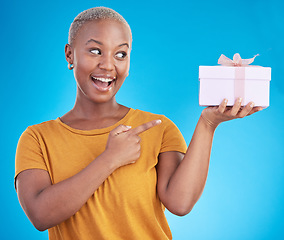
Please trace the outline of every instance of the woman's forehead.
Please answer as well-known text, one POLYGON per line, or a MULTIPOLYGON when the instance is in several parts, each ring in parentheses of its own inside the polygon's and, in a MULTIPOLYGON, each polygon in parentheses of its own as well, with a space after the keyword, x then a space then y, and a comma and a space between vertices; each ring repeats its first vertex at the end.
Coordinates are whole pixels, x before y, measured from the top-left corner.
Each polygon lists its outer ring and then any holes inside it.
POLYGON ((132 42, 131 41, 131 33, 129 28, 124 24, 123 23, 116 20, 110 19, 101 19, 97 20, 94 20, 86 22, 80 29, 76 38, 81 41, 88 41, 92 38, 98 38, 95 40, 99 40, 101 41, 105 40, 109 38, 115 38, 112 40, 132 42))

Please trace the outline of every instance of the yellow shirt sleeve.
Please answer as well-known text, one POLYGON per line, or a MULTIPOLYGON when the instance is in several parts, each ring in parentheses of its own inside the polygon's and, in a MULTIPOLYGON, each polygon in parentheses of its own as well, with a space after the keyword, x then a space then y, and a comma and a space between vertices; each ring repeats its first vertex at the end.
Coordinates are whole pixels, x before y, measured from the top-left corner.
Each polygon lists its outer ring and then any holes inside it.
POLYGON ((45 162, 43 156, 39 140, 36 135, 32 130, 29 126, 22 134, 19 140, 16 152, 15 169, 15 179, 19 173, 25 170, 30 169, 40 169, 47 170, 47 167, 45 162))
POLYGON ((161 120, 164 122, 165 126, 162 143, 160 151, 161 153, 163 152, 172 151, 176 151, 180 152, 185 153, 187 149, 187 145, 184 139, 182 134, 178 128, 172 121, 165 117, 161 120))

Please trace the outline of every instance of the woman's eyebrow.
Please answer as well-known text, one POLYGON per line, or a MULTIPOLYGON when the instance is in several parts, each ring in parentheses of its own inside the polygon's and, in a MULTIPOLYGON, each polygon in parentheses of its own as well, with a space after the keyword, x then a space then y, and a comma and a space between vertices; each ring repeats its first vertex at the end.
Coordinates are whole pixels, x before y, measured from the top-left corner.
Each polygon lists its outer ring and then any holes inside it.
POLYGON ((91 42, 95 42, 100 45, 103 45, 103 43, 99 41, 92 39, 91 39, 87 41, 86 44, 86 45, 91 42))
POLYGON ((129 44, 127 43, 122 43, 124 44, 120 44, 119 47, 124 46, 124 45, 128 47, 129 49, 129 44))
MULTIPOLYGON (((90 42, 94 42, 100 45, 103 45, 103 43, 94 39, 91 39, 87 41, 86 44, 86 45, 90 43, 90 42)), ((127 43, 123 43, 117 46, 119 47, 124 46, 124 45, 128 47, 129 49, 129 44, 127 43)))

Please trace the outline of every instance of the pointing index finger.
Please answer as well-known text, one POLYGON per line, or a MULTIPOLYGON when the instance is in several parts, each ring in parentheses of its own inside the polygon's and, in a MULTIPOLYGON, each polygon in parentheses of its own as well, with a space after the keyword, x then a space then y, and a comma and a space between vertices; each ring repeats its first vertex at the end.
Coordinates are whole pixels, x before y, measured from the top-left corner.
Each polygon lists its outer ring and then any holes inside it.
POLYGON ((155 120, 148 122, 141 125, 131 130, 128 131, 132 133, 130 134, 138 135, 146 131, 155 126, 160 124, 163 121, 159 120, 155 120))

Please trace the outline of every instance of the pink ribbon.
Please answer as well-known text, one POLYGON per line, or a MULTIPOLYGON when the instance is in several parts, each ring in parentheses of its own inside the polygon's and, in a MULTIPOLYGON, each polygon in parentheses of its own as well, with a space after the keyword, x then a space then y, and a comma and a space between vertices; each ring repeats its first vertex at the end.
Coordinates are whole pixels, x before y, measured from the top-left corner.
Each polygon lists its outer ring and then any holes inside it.
POLYGON ((226 57, 226 56, 222 54, 218 60, 218 64, 220 64, 224 66, 231 66, 236 67, 235 70, 234 89, 234 95, 235 99, 239 97, 241 97, 244 101, 245 93, 245 67, 246 67, 253 62, 256 56, 259 56, 259 54, 255 55, 253 58, 247 59, 242 59, 240 55, 241 54, 236 53, 233 57, 233 60, 230 59, 226 57))
POLYGON ((229 58, 222 54, 218 60, 218 64, 220 64, 226 66, 234 66, 238 67, 242 66, 246 66, 252 63, 257 55, 258 56, 260 55, 258 54, 253 57, 254 58, 246 59, 242 59, 239 53, 235 53, 233 57, 233 60, 229 59, 229 58))

